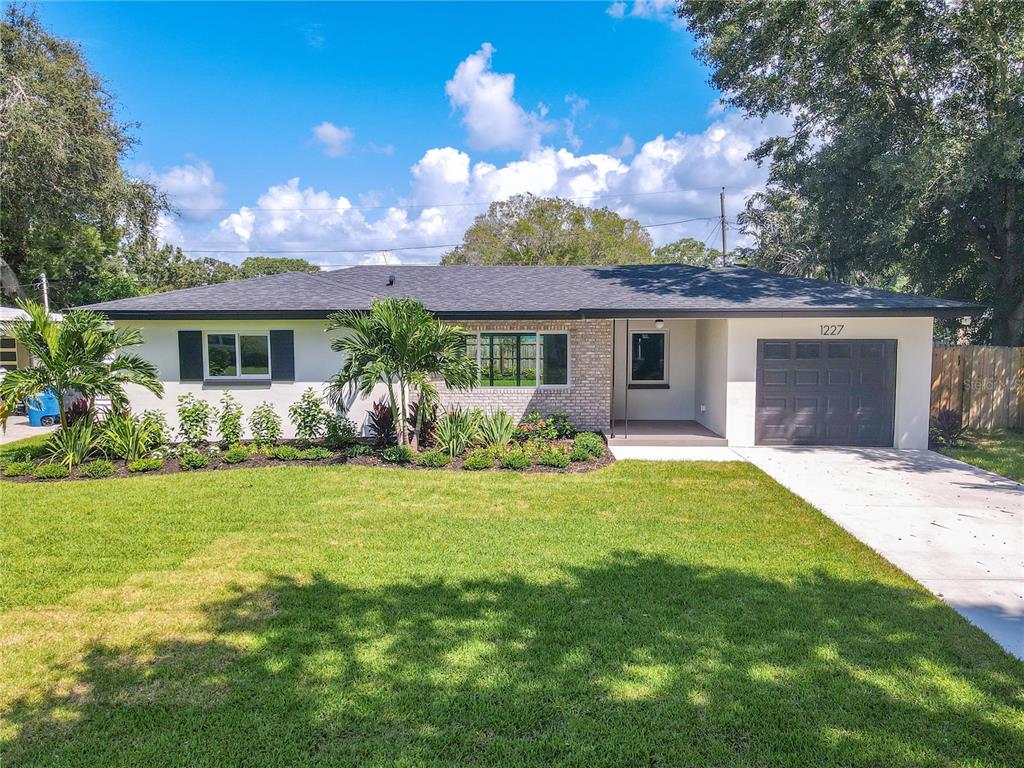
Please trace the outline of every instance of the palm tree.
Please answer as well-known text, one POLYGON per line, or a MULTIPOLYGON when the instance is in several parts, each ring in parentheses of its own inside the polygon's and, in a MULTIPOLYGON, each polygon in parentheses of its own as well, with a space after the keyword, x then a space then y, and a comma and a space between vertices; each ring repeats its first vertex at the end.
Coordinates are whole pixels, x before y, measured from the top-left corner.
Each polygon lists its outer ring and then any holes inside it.
MULTIPOLYGON (((408 437, 408 405, 410 396, 415 390, 423 407, 438 395, 435 381, 443 381, 447 388, 463 390, 476 386, 480 374, 476 361, 466 356, 462 328, 439 321, 418 300, 389 297, 373 301, 369 312, 343 311, 330 316, 327 331, 339 330, 344 335, 332 342, 332 349, 344 355, 342 367, 329 383, 329 390, 336 403, 342 402, 346 393, 354 390, 368 398, 378 383, 386 385, 390 407, 395 417, 399 443, 406 444, 408 437)), ((417 445, 425 408, 419 407, 412 444, 417 445)))
MULTIPOLYGON (((123 387, 127 384, 137 384, 159 396, 164 393, 155 365, 135 354, 120 352, 125 348, 143 343, 141 332, 136 329, 111 327, 101 315, 86 311, 74 311, 67 313, 62 321, 55 321, 38 302, 18 300, 17 305, 28 314, 28 319, 8 321, 0 325, 0 335, 13 337, 28 350, 33 365, 8 372, 0 383, 0 403, 5 414, 12 412, 17 403, 31 398, 48 389, 55 391, 60 405, 61 427, 68 426, 62 400, 66 393, 77 392, 87 399, 91 412, 97 397, 108 397, 115 410, 121 410, 128 403, 123 387)), ((2 421, 6 427, 6 414, 2 421)))

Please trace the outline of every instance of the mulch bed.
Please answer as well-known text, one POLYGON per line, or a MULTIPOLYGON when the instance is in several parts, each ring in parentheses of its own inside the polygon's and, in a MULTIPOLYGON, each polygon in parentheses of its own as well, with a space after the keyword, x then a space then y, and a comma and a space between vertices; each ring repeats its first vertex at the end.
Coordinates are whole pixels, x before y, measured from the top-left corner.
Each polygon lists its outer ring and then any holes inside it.
MULTIPOLYGON (((208 467, 199 469, 181 470, 177 458, 165 459, 162 468, 145 472, 129 472, 124 461, 114 460, 115 472, 105 478, 91 478, 82 474, 79 467, 73 468, 70 477, 51 480, 38 480, 30 476, 4 477, 0 479, 17 483, 39 483, 161 475, 180 473, 191 474, 234 469, 297 465, 312 466, 345 465, 421 471, 463 471, 474 474, 497 472, 516 474, 535 473, 567 474, 593 471, 609 465, 616 461, 607 447, 602 458, 592 458, 584 462, 573 462, 563 468, 534 464, 519 470, 505 469, 495 465, 492 469, 474 470, 463 470, 463 458, 458 457, 444 467, 424 467, 412 463, 400 464, 384 461, 378 454, 349 457, 340 452, 329 459, 314 461, 297 459, 288 461, 269 458, 261 453, 254 454, 246 461, 232 464, 223 461, 220 456, 210 457, 208 467)), ((560 447, 572 448, 572 440, 556 440, 551 443, 560 447)))

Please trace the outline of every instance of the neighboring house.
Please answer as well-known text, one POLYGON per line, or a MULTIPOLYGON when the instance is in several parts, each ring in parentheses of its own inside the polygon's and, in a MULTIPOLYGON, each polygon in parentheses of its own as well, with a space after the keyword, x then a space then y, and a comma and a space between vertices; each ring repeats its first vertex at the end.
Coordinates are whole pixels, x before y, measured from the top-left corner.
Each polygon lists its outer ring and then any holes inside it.
MULTIPOLYGON (((0 379, 9 370, 25 367, 30 364, 30 356, 26 348, 12 337, 0 335, 0 379)), ((21 308, 0 306, 0 324, 10 321, 28 319, 28 315, 21 308)), ((52 317, 57 320, 63 319, 59 313, 51 313, 52 317)))
MULTIPOLYGON (((167 391, 162 405, 150 393, 132 391, 135 408, 162 407, 173 421, 176 396, 189 391, 214 402, 229 389, 249 408, 267 399, 283 414, 307 386, 319 389, 341 364, 324 330, 327 314, 340 309, 367 309, 372 299, 391 295, 416 298, 438 316, 467 328, 467 353, 480 360, 481 386, 469 392, 442 393, 444 403, 506 409, 518 417, 531 411, 567 413, 578 426, 635 441, 738 445, 850 445, 922 448, 927 446, 933 318, 976 315, 982 308, 953 301, 798 278, 738 267, 709 270, 679 265, 573 267, 363 266, 316 274, 288 273, 103 303, 87 307, 107 314, 115 324, 140 327, 146 342, 139 352, 157 365, 167 391)), ((369 401, 354 397, 348 405, 352 420, 364 424, 369 401)))

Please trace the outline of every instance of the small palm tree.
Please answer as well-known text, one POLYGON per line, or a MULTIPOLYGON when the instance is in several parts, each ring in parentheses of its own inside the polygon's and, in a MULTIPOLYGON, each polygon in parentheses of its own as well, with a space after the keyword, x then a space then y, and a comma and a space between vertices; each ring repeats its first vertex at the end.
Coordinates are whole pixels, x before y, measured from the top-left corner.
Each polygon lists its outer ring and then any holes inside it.
POLYGON ((408 406, 412 392, 417 392, 421 406, 417 411, 417 423, 413 432, 413 445, 417 444, 426 404, 437 397, 436 381, 443 381, 447 388, 463 390, 477 386, 479 375, 478 365, 464 353, 463 329, 437 320, 420 302, 412 299, 390 297, 372 301, 370 312, 344 311, 330 315, 328 329, 341 331, 344 335, 332 342, 332 349, 345 355, 338 374, 329 382, 329 391, 336 402, 341 402, 346 394, 354 390, 368 398, 378 383, 386 385, 390 407, 395 417, 399 443, 406 444, 408 437, 408 406))
MULTIPOLYGON (((120 352, 125 348, 142 344, 143 338, 138 329, 112 328, 101 315, 86 311, 70 311, 62 321, 55 321, 39 303, 18 300, 18 306, 28 314, 28 319, 8 321, 0 325, 0 334, 13 337, 28 350, 33 365, 8 372, 0 383, 0 410, 8 415, 18 403, 31 398, 48 389, 53 390, 61 404, 60 415, 62 428, 68 426, 63 407, 63 396, 70 392, 77 392, 87 399, 91 412, 97 397, 108 397, 115 410, 122 410, 128 401, 123 388, 127 384, 136 384, 162 397, 163 388, 154 365, 135 354, 120 352)), ((2 421, 6 427, 6 414, 2 421)))

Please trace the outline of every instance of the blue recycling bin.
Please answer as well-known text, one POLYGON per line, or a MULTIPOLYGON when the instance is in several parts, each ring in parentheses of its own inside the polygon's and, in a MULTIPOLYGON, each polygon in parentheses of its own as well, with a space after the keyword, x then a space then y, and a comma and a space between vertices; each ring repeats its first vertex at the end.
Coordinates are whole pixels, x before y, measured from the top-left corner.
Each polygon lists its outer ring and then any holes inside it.
POLYGON ((27 410, 30 426, 49 426, 60 420, 60 400, 51 389, 46 391, 27 401, 27 410))

